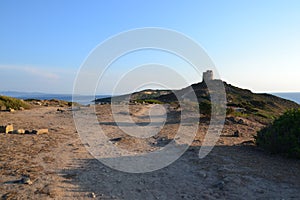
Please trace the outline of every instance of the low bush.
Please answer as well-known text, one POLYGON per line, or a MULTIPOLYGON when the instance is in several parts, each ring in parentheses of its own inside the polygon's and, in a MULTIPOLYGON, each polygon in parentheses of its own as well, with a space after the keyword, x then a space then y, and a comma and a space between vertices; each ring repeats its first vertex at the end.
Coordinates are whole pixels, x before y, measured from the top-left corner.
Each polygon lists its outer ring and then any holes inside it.
POLYGON ((143 99, 141 100, 136 100, 136 102, 141 103, 156 104, 162 104, 164 103, 160 101, 155 99, 143 99))
POLYGON ((272 124, 266 127, 259 131, 257 135, 256 140, 257 145, 268 151, 272 153, 276 153, 283 154, 289 157, 300 158, 300 109, 293 109, 286 112, 272 123, 272 124))
POLYGON ((0 106, 5 106, 7 109, 10 108, 17 110, 18 110, 22 107, 26 109, 30 108, 30 105, 26 102, 22 100, 10 97, 4 96, 0 96, 0 106))

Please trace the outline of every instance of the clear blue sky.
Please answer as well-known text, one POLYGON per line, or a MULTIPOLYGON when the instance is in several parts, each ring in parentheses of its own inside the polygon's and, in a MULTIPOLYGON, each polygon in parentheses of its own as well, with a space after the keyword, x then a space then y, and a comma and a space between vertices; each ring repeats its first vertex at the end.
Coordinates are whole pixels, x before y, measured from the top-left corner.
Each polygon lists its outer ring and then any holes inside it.
POLYGON ((13 0, 1 0, 0 5, 0 90, 29 91, 56 93, 71 93, 75 76, 80 66, 91 50, 107 38, 119 33, 130 29, 146 27, 158 27, 176 30, 192 38, 202 46, 214 62, 222 79, 232 84, 258 92, 266 91, 271 92, 300 92, 300 1, 284 0, 232 0, 221 1, 213 0, 177 1, 173 0, 167 1, 154 0, 148 1, 113 0, 109 1, 99 0, 95 1, 57 0, 40 1, 36 0, 19 1, 13 0))

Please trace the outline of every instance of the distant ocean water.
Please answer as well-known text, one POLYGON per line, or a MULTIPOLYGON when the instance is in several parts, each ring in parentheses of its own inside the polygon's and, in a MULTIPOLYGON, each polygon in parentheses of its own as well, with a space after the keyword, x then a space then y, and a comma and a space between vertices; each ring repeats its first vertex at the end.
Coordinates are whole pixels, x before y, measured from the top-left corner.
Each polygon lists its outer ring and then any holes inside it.
MULTIPOLYGON (((72 101, 72 95, 70 94, 65 94, 67 95, 61 94, 52 94, 32 93, 11 93, 0 92, 4 95, 13 97, 21 99, 35 99, 46 100, 55 99, 67 101, 72 101)), ((286 99, 291 100, 299 104, 300 104, 300 91, 299 93, 293 92, 295 93, 270 93, 272 94, 279 97, 286 99)), ((83 95, 79 96, 80 95, 76 96, 75 97, 74 101, 84 105, 91 104, 94 99, 95 101, 95 96, 85 96, 83 95)), ((109 97, 109 95, 96 95, 96 99, 101 98, 109 97)))
POLYGON ((81 104, 84 105, 92 104, 93 103, 92 101, 96 99, 101 98, 109 97, 109 95, 100 95, 92 96, 78 95, 74 96, 74 100, 72 95, 67 95, 69 94, 64 95, 58 94, 33 94, 27 93, 29 94, 15 95, 7 95, 9 96, 17 98, 26 100, 27 99, 32 99, 47 100, 54 99, 66 101, 70 102, 73 101, 81 104))
POLYGON ((291 100, 299 104, 300 104, 300 91, 299 93, 295 92, 293 93, 272 93, 273 95, 286 99, 291 100))

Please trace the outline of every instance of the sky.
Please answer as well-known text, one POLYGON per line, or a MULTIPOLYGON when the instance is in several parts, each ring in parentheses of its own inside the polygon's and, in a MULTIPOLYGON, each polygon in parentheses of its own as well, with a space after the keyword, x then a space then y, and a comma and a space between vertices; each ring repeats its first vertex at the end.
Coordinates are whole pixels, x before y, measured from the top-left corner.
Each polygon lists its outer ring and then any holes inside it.
MULTIPOLYGON (((56 93, 72 93, 75 79, 78 71, 90 54, 97 46, 113 36, 125 31, 147 27, 155 27, 177 31, 192 39, 202 47, 213 62, 221 79, 231 84, 257 92, 300 92, 300 0, 228 0, 224 1, 208 0, 183 1, 171 0, 134 1, 130 0, 122 1, 112 0, 108 1, 50 0, 41 1, 37 0, 18 1, 14 0, 1 0, 0 6, 0 91, 18 91, 56 93)), ((128 71, 137 65, 156 63, 170 65, 190 83, 200 82, 201 78, 188 69, 188 64, 172 55, 156 52, 147 51, 131 53, 128 58, 122 57, 112 64, 105 83, 98 86, 97 93, 109 93, 111 88, 104 85, 113 85, 116 81, 115 77, 121 77, 120 73, 128 71)))

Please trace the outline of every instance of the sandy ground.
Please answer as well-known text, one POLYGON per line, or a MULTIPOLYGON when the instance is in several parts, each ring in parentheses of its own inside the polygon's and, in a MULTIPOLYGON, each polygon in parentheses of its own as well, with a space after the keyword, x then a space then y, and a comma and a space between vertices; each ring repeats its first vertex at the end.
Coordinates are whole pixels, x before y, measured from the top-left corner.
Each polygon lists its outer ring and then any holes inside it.
MULTIPOLYGON (((38 107, 33 109, 11 113, 0 112, 0 124, 12 123, 15 129, 28 129, 49 128, 49 134, 39 135, 0 134, 0 198, 5 199, 127 199, 263 199, 300 199, 300 161, 267 154, 252 145, 253 135, 262 125, 256 122, 245 120, 241 123, 237 123, 239 119, 227 119, 222 135, 217 144, 209 155, 202 159, 198 157, 199 149, 207 129, 207 120, 201 120, 198 133, 191 147, 176 161, 167 167, 153 172, 138 174, 134 174, 117 171, 104 165, 90 155, 81 141, 75 127, 72 116, 72 112, 65 108, 65 112, 57 111, 57 107, 38 107), (20 183, 21 177, 30 177, 31 185, 20 183), (243 137, 231 137, 237 129, 243 137)), ((173 138, 178 128, 176 121, 178 117, 178 112, 168 112, 168 122, 163 129, 157 136, 146 139, 136 139, 125 134, 118 128, 112 119, 108 105, 97 106, 97 115, 101 126, 108 137, 113 138, 120 137, 121 139, 115 142, 116 146, 135 152, 155 151, 158 147, 162 147, 173 138)), ((150 106, 134 105, 131 109, 133 119, 138 123, 148 123, 149 119, 145 116, 150 106)))

